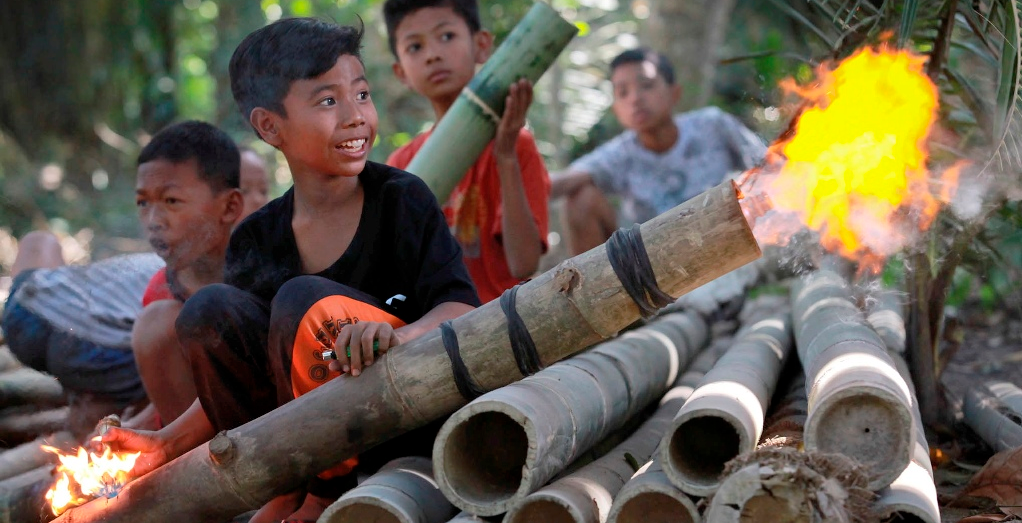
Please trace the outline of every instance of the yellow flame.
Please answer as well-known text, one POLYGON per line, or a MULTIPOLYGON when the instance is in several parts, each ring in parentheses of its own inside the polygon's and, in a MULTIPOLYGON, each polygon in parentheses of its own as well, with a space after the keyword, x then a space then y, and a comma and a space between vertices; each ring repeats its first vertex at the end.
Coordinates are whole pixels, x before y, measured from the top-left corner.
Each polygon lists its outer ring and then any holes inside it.
POLYGON ((106 446, 102 453, 88 452, 83 446, 74 454, 66 454, 54 447, 43 445, 42 449, 57 455, 60 463, 56 470, 60 477, 47 493, 46 498, 50 503, 54 515, 59 515, 69 508, 80 505, 98 496, 113 497, 130 480, 129 473, 141 453, 116 453, 106 446))
POLYGON ((820 67, 816 84, 802 88, 789 79, 781 86, 802 98, 805 107, 790 134, 771 146, 766 167, 757 177, 764 178, 764 190, 780 215, 768 220, 757 234, 765 243, 779 243, 782 238, 791 238, 793 222, 818 231, 823 248, 866 265, 875 265, 907 245, 919 231, 928 229, 943 203, 949 202, 954 193, 959 168, 950 169, 936 182, 926 168, 927 153, 926 139, 936 118, 938 91, 923 70, 926 58, 903 50, 893 50, 883 47, 862 49, 840 63, 836 68, 820 67))

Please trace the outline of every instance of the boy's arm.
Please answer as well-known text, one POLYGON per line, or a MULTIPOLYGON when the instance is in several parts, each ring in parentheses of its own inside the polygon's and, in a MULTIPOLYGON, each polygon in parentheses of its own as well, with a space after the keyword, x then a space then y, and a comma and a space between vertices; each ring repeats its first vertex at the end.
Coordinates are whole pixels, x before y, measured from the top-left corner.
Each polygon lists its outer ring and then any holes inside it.
POLYGON ((402 344, 417 338, 423 334, 439 326, 442 322, 456 318, 476 308, 468 304, 457 302, 445 302, 437 305, 417 321, 396 329, 395 333, 402 344))
POLYGON ((587 172, 569 170, 556 173, 551 176, 551 192, 550 199, 556 199, 562 197, 571 195, 586 185, 594 183, 591 175, 587 172))
POLYGON ((517 155, 517 143, 519 134, 525 123, 526 112, 532 100, 532 85, 526 80, 520 80, 511 86, 504 113, 497 130, 494 146, 497 170, 500 179, 503 211, 501 227, 504 253, 512 276, 519 279, 527 278, 535 272, 538 266, 544 243, 529 204, 517 155))
POLYGON ((214 436, 215 432, 198 399, 196 399, 188 410, 173 422, 159 431, 154 432, 133 430, 125 428, 111 428, 102 435, 101 441, 119 451, 141 452, 132 471, 132 476, 137 477, 144 475, 209 440, 214 436))

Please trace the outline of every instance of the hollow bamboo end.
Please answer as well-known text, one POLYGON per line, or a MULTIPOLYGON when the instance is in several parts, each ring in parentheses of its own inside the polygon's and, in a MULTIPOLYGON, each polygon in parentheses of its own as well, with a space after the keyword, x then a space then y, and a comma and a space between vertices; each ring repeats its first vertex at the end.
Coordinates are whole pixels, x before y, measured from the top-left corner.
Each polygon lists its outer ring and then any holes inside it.
POLYGON ((755 448, 754 420, 745 420, 726 409, 699 406, 692 410, 683 410, 665 433, 660 453, 661 464, 664 472, 673 484, 686 493, 695 496, 707 496, 716 491, 720 484, 725 466, 728 462, 743 453, 755 448))
POLYGON ((514 506, 503 519, 503 523, 531 523, 535 522, 554 523, 586 523, 592 520, 579 512, 577 507, 555 495, 538 495, 534 494, 514 506))
POLYGON ((317 521, 317 523, 360 523, 364 522, 385 523, 418 523, 419 520, 397 510, 389 504, 375 498, 364 496, 357 496, 339 500, 327 508, 317 521))
POLYGON ((472 404, 451 416, 441 429, 434 444, 433 463, 438 486, 451 503, 462 510, 481 516, 493 516, 506 512, 515 501, 528 494, 528 463, 535 460, 535 441, 529 430, 529 422, 525 416, 501 403, 486 401, 472 404))
POLYGON ((693 502, 683 493, 666 484, 660 485, 647 483, 640 488, 621 495, 621 499, 616 499, 608 518, 608 523, 698 523, 700 519, 698 510, 693 502))

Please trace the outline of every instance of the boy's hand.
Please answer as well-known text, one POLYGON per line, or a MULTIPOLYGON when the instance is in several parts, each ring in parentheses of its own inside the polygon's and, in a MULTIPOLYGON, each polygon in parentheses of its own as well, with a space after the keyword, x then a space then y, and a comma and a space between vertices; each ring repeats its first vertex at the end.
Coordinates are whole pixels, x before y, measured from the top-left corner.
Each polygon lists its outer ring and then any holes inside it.
POLYGON ((334 343, 336 361, 329 362, 329 369, 345 373, 349 372, 353 376, 358 376, 364 367, 374 364, 374 340, 379 354, 384 354, 392 347, 399 345, 402 341, 391 325, 385 322, 374 322, 363 321, 349 324, 343 327, 334 343), (350 358, 348 357, 346 347, 350 347, 350 358))
POLYGON ((135 430, 116 427, 111 427, 99 438, 98 443, 107 445, 115 452, 141 452, 130 474, 134 478, 140 477, 165 464, 168 460, 166 445, 159 432, 135 430))
POLYGON ((494 147, 494 153, 498 160, 502 157, 507 158, 513 157, 517 158, 516 146, 519 133, 525 124, 527 111, 533 99, 533 88, 528 79, 521 79, 510 86, 509 94, 506 100, 505 109, 496 133, 494 147))

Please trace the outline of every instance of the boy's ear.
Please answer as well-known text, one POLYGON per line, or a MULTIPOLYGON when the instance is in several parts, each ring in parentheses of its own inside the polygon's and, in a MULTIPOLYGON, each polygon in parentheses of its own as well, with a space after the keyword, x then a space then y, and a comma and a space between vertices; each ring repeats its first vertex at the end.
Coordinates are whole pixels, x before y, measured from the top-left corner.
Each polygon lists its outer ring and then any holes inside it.
POLYGON ((271 111, 261 107, 255 107, 250 114, 250 124, 258 133, 265 142, 275 147, 279 147, 281 140, 279 132, 278 120, 280 116, 271 111))
POLYGON ((392 65, 392 70, 395 76, 401 83, 407 87, 411 87, 408 82, 407 77, 403 68, 399 61, 395 61, 392 65))
POLYGON ((676 107, 679 102, 681 98, 682 92, 682 87, 678 82, 670 86, 671 106, 676 107))
POLYGON ((476 49, 476 64, 482 64, 486 62, 492 54, 494 42, 494 34, 484 29, 481 29, 474 34, 473 37, 476 49))
POLYGON ((222 219, 222 223, 231 226, 235 225, 241 216, 244 208, 244 199, 240 189, 229 189, 224 196, 224 205, 222 219))

